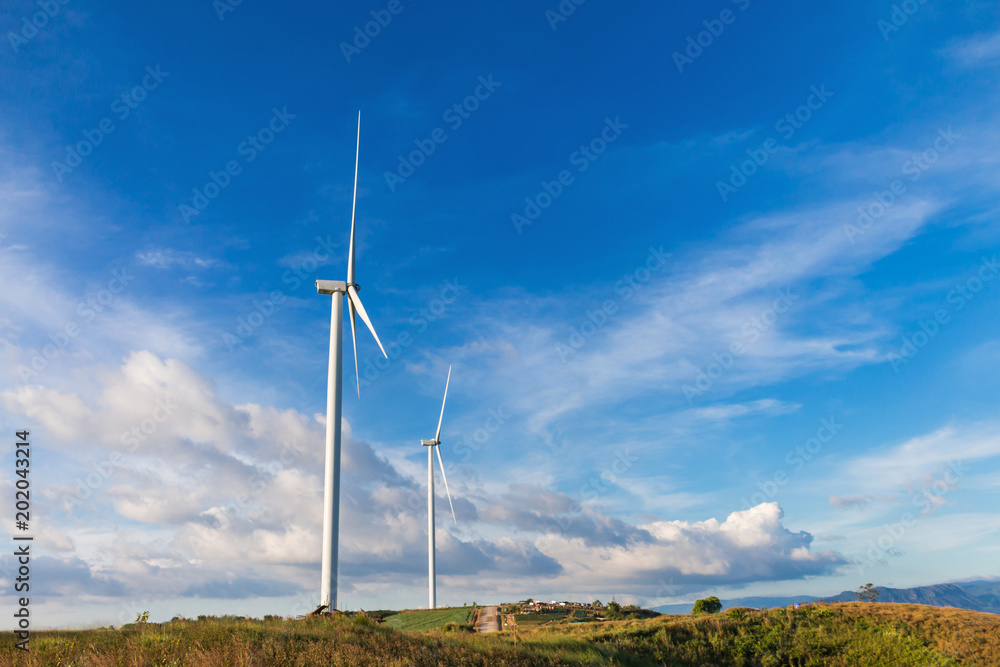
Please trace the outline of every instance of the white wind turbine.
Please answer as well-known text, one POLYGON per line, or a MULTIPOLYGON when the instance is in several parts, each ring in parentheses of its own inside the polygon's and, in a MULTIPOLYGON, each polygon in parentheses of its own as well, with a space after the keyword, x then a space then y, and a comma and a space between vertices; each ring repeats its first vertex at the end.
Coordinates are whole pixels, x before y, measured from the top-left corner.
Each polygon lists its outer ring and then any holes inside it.
POLYGON ((421 440, 421 445, 428 447, 428 531, 429 585, 429 609, 436 609, 435 537, 434 496, 434 454, 433 450, 437 450, 437 455, 454 521, 457 525, 451 497, 448 488, 443 462, 439 448, 442 423, 448 388, 450 381, 451 367, 449 367, 443 401, 435 438, 431 440, 421 440))
POLYGON ((355 221, 360 141, 360 114, 359 110, 352 219, 346 281, 316 280, 317 293, 332 295, 331 333, 329 356, 324 494, 321 590, 321 598, 319 610, 325 607, 329 611, 336 610, 338 562, 342 395, 342 343, 343 295, 348 296, 358 391, 360 397, 360 384, 357 363, 357 348, 355 326, 355 311, 360 315, 386 357, 385 351, 362 304, 358 292, 359 287, 355 282, 355 221))

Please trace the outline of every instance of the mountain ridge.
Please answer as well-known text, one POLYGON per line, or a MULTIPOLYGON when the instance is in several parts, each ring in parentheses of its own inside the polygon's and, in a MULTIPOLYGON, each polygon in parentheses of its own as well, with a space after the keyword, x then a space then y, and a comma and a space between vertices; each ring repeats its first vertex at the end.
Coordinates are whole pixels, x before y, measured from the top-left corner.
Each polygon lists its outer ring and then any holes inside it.
MULTIPOLYGON (((990 613, 1000 614, 1000 580, 977 579, 964 582, 958 582, 900 589, 880 586, 876 587, 880 594, 877 601, 881 603, 902 603, 921 604, 938 607, 950 607, 990 613)), ((759 596, 727 599, 721 600, 724 609, 735 607, 783 607, 797 603, 806 603, 814 601, 841 602, 852 602, 858 600, 854 591, 844 591, 834 596, 759 596)), ((664 613, 685 614, 691 612, 693 602, 657 606, 652 609, 664 613)))

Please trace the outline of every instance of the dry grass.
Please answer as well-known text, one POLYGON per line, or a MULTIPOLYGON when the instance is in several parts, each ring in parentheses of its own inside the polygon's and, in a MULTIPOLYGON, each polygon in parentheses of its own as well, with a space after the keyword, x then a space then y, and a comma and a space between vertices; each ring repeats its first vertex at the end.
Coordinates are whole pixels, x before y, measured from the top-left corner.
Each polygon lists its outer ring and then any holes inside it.
POLYGON ((838 610, 846 616, 854 618, 866 616, 901 621, 913 628, 936 650, 959 659, 962 664, 977 664, 987 666, 1000 665, 1000 615, 976 612, 948 607, 931 607, 923 605, 886 603, 882 604, 845 603, 837 605, 838 610))
POLYGON ((341 617, 298 620, 247 620, 227 618, 138 625, 119 630, 35 633, 29 655, 15 650, 11 641, 0 643, 0 666, 117 667, 175 666, 206 667, 243 667, 329 665, 429 666, 434 665, 506 666, 551 665, 644 665, 763 667, 891 667, 966 665, 1000 667, 1000 616, 960 610, 913 605, 848 603, 825 606, 750 612, 743 618, 666 616, 650 620, 637 620, 520 630, 516 648, 511 634, 467 635, 440 632, 404 633, 362 619, 341 617))

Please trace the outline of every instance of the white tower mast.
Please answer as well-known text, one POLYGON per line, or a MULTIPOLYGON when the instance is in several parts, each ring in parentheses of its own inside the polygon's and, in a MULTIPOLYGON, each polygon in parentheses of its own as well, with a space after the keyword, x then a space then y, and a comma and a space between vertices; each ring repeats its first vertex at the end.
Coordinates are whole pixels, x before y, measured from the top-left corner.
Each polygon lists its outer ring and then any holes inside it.
POLYGON ((434 450, 437 450, 437 455, 440 466, 454 521, 457 523, 452 502, 448 488, 443 461, 440 451, 440 439, 443 414, 450 382, 451 367, 449 367, 443 401, 435 438, 431 440, 421 440, 421 445, 428 447, 428 542, 429 594, 429 609, 436 609, 436 580, 435 557, 435 528, 434 505, 434 450))
POLYGON ((386 357, 385 351, 358 296, 358 285, 354 282, 355 274, 354 240, 360 139, 360 114, 359 110, 352 220, 346 281, 316 280, 317 293, 332 295, 331 330, 329 357, 324 482, 324 498, 321 591, 320 608, 326 607, 328 611, 336 610, 339 542, 339 515, 342 399, 342 346, 343 296, 347 295, 349 304, 358 391, 360 397, 360 384, 357 366, 357 350, 355 328, 355 310, 360 315, 386 357))

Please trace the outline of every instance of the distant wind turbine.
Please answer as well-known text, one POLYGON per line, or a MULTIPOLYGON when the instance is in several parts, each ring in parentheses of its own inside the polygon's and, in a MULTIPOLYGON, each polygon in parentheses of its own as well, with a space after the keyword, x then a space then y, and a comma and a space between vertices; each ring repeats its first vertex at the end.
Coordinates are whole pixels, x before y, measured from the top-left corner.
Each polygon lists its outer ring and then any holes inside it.
POLYGON ((443 401, 435 438, 431 440, 421 440, 421 445, 428 447, 428 531, 429 585, 429 609, 436 609, 435 537, 434 494, 434 450, 436 449, 441 471, 453 517, 453 521, 457 524, 451 497, 448 488, 443 462, 439 448, 443 415, 450 381, 451 367, 449 367, 443 401))
POLYGON ((342 393, 342 343, 343 295, 348 296, 358 391, 360 398, 360 383, 357 365, 357 347, 355 327, 355 313, 359 314, 385 355, 385 351, 362 304, 358 293, 359 287, 355 282, 355 222, 360 142, 360 114, 359 110, 351 229, 346 281, 316 280, 317 293, 332 295, 331 333, 329 355, 324 496, 321 590, 320 610, 325 606, 329 612, 336 609, 338 564, 342 393))

